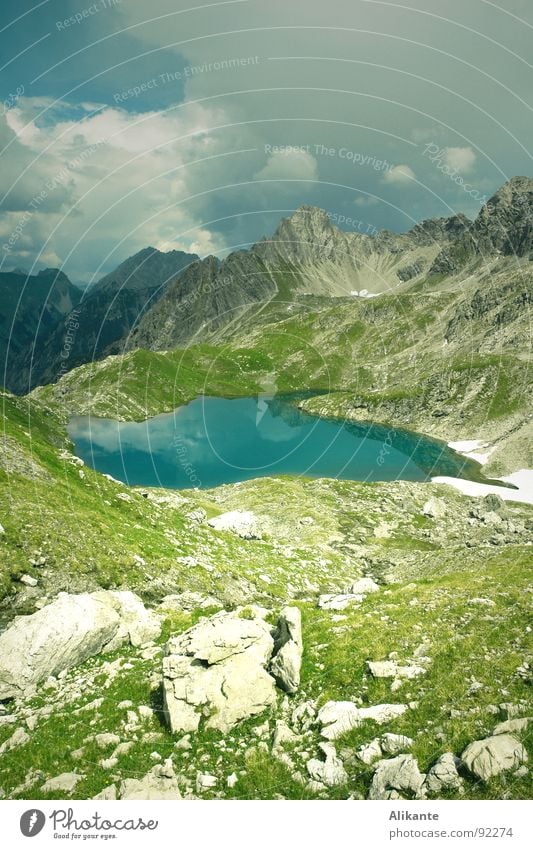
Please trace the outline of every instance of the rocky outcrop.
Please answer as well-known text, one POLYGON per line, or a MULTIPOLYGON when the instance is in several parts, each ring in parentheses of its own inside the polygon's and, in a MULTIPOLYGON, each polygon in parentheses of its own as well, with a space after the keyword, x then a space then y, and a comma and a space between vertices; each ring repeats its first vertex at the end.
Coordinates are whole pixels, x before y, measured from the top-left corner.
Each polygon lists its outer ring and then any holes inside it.
POLYGON ((120 783, 118 791, 118 798, 122 800, 180 800, 182 797, 179 789, 178 782, 171 759, 167 759, 163 764, 156 765, 143 777, 139 779, 127 778, 120 783))
POLYGON ((367 594, 379 591, 379 585, 372 579, 368 577, 364 577, 359 579, 349 586, 341 593, 332 593, 320 595, 318 602, 318 607, 327 610, 332 610, 337 611, 353 605, 362 602, 367 594))
POLYGON ((427 792, 436 795, 440 795, 444 792, 450 790, 457 790, 461 791, 463 783, 458 771, 458 766, 461 764, 460 759, 455 756, 450 751, 440 756, 434 765, 429 769, 424 783, 424 787, 427 792))
POLYGON ((156 638, 160 632, 160 619, 145 608, 140 599, 129 591, 101 591, 95 593, 74 595, 60 594, 56 600, 32 615, 20 617, 0 636, 0 699, 16 697, 34 688, 47 678, 76 665, 104 650, 113 650, 128 641, 133 645, 140 645, 156 638))
POLYGON ((348 775, 340 759, 338 757, 334 745, 330 743, 321 743, 320 748, 325 757, 325 760, 315 759, 310 759, 307 763, 307 769, 309 774, 313 780, 329 787, 343 784, 348 781, 348 775))

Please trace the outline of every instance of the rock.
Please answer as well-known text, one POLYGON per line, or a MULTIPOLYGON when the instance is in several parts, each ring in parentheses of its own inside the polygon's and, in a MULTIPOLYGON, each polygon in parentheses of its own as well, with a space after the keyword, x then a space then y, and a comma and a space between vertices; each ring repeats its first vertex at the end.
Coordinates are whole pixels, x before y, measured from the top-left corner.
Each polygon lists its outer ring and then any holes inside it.
POLYGON ((72 773, 63 773, 46 781, 41 788, 41 793, 56 792, 58 791, 66 793, 71 793, 75 788, 78 782, 84 778, 84 776, 76 773, 70 772, 72 773))
POLYGON ((412 747, 413 743, 412 739, 404 735, 400 735, 391 733, 385 733, 380 739, 381 748, 384 754, 391 755, 396 755, 401 753, 412 747))
POLYGON ((130 591, 103 591, 91 594, 95 598, 101 598, 106 603, 114 607, 120 617, 121 626, 115 638, 119 641, 117 647, 123 642, 129 641, 133 646, 137 647, 157 639, 161 632, 161 618, 152 611, 146 609, 140 598, 130 591))
POLYGON ((201 524, 207 520, 207 514, 204 508, 199 507, 195 509, 187 514, 187 518, 191 521, 196 523, 201 524))
POLYGON ((27 574, 23 574, 20 578, 20 582, 28 586, 33 587, 37 586, 38 582, 36 579, 27 574))
POLYGON ((347 588, 347 592, 356 595, 365 595, 371 593, 379 592, 380 588, 378 584, 372 579, 368 577, 362 577, 347 588))
POLYGON ((425 795, 423 785, 425 777, 419 770, 417 760, 411 754, 402 754, 397 757, 378 762, 371 786, 368 798, 372 800, 410 798, 422 799, 425 795))
POLYGON ((470 771, 477 777, 486 781, 504 771, 517 768, 528 760, 528 755, 523 745, 514 737, 508 734, 500 734, 480 740, 475 741, 468 745, 461 755, 462 760, 470 771))
POLYGON ((380 743, 379 738, 376 738, 360 748, 357 752, 357 756, 364 764, 370 765, 376 761, 382 759, 383 755, 380 743))
POLYGON ((178 800, 182 798, 171 760, 167 759, 163 764, 156 764, 142 779, 126 779, 121 782, 119 789, 119 798, 123 800, 178 800))
POLYGON ((303 649, 301 626, 301 615, 299 609, 294 607, 286 607, 281 612, 274 635, 274 656, 270 665, 270 672, 274 677, 279 687, 290 694, 294 694, 298 689, 300 682, 300 673, 303 649))
POLYGON ((216 776, 206 773, 202 773, 198 772, 196 778, 196 790, 200 793, 208 789, 214 788, 217 784, 217 780, 216 776))
POLYGON ((251 511, 234 510, 220 515, 208 520, 208 525, 212 528, 219 531, 230 531, 236 534, 241 538, 250 540, 263 538, 258 517, 251 511))
POLYGON ((388 660, 386 661, 367 661, 367 668, 374 678, 393 678, 400 679, 404 678, 410 680, 426 673, 426 669, 421 666, 411 665, 401 666, 392 661, 388 660))
POLYGON ((277 719, 273 737, 272 752, 274 756, 282 751, 284 744, 288 743, 291 744, 301 739, 292 731, 286 723, 277 719))
POLYGON ((348 780, 348 776, 341 761, 337 756, 335 748, 332 743, 321 743, 320 747, 325 756, 325 761, 317 759, 312 759, 307 762, 307 769, 309 774, 313 780, 329 787, 346 783, 348 780))
POLYGON ((232 788, 237 784, 238 780, 238 778, 235 772, 233 773, 227 777, 226 781, 227 787, 231 789, 232 788))
POLYGON ((393 661, 375 661, 377 662, 367 661, 367 669, 374 678, 392 678, 396 677, 397 667, 393 661))
POLYGON ((275 702, 276 694, 274 679, 266 672, 266 667, 272 655, 274 644, 270 627, 264 620, 265 611, 253 607, 251 619, 238 612, 221 612, 203 620, 183 634, 169 640, 163 662, 164 707, 166 718, 173 733, 196 731, 203 716, 207 727, 226 732, 241 720, 260 713, 275 702))
POLYGON ((190 591, 184 591, 184 593, 167 595, 162 600, 159 606, 160 609, 175 609, 189 611, 198 608, 204 609, 207 608, 222 608, 223 604, 217 599, 211 596, 205 596, 198 592, 190 591))
POLYGON ((120 743, 120 738, 118 735, 111 733, 101 733, 95 735, 94 740, 99 749, 103 749, 107 748, 113 745, 116 746, 120 743))
POLYGON ((363 601, 363 595, 356 595, 348 593, 342 593, 338 594, 324 594, 319 596, 318 603, 319 608, 327 610, 342 610, 355 603, 363 601))
POLYGON ((321 708, 318 714, 318 720, 323 726, 321 733, 327 740, 332 740, 360 725, 364 720, 372 720, 379 724, 385 723, 401 715, 407 710, 407 706, 403 704, 382 704, 359 709, 352 701, 341 702, 329 701, 321 708))
POLYGON ((440 499, 432 496, 424 505, 422 509, 422 513, 425 517, 436 519, 443 518, 446 514, 446 503, 440 499))
POLYGON ((117 800, 117 795, 116 787, 113 783, 105 788, 92 798, 95 800, 117 800))
POLYGON ((498 495, 494 493, 489 493, 483 498, 483 502, 486 509, 490 511, 497 512, 501 510, 505 510, 505 503, 502 498, 498 495))
POLYGON ((92 594, 83 593, 78 595, 60 594, 57 599, 29 616, 21 616, 0 635, 0 699, 15 697, 32 690, 44 680, 82 662, 105 649, 110 650, 116 648, 128 639, 136 645, 159 632, 160 626, 133 593, 100 591, 92 594))
POLYGON ((463 783, 457 768, 461 761, 453 755, 453 753, 447 752, 440 756, 434 765, 428 771, 424 784, 425 789, 432 794, 439 794, 443 791, 448 790, 461 790, 463 783))
POLYGON ((26 744, 30 741, 30 737, 23 727, 19 727, 14 732, 0 747, 0 756, 14 749, 26 744))
POLYGON ((504 721, 498 724, 494 729, 492 733, 494 735, 512 733, 520 733, 526 731, 530 722, 533 721, 532 717, 524 717, 522 718, 517 718, 504 721))

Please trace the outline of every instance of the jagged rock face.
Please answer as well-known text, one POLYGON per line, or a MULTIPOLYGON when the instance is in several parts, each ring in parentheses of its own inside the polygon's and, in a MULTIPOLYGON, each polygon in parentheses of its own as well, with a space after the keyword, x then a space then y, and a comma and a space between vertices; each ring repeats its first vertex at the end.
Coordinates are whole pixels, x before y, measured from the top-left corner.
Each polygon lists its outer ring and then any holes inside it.
POLYGON ((63 297, 64 309, 36 341, 35 351, 27 344, 11 366, 11 383, 14 391, 27 392, 36 385, 53 382, 65 371, 108 354, 120 352, 124 343, 120 341, 126 339, 142 314, 156 302, 173 279, 188 265, 197 259, 196 255, 175 251, 163 253, 153 248, 146 248, 128 259, 82 294, 77 289, 78 297, 69 303, 63 297))
POLYGON ((157 638, 161 627, 159 618, 145 609, 140 599, 129 591, 101 591, 95 593, 74 595, 62 594, 53 602, 31 615, 18 618, 0 637, 0 699, 12 698, 32 690, 48 677, 79 664, 88 658, 105 650, 113 650, 128 641, 135 646, 157 638))
POLYGON ((482 254, 498 251, 506 255, 529 256, 533 248, 533 179, 526 177, 514 177, 500 188, 481 210, 474 224, 473 235, 477 251, 482 254))

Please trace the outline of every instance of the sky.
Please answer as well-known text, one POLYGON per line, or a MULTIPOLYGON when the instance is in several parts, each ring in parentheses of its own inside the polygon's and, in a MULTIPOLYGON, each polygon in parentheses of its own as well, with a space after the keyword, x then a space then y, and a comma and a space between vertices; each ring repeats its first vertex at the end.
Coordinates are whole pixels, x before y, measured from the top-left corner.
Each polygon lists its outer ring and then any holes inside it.
POLYGON ((512 175, 533 175, 532 132, 533 96, 533 4, 528 0, 328 0, 222 0, 210 3, 185 0, 2 0, 0 15, 0 269, 59 267, 75 282, 91 282, 146 246, 222 256, 272 233, 278 221, 304 203, 323 207, 341 228, 371 234, 385 227, 401 233, 422 219, 464 212, 474 218, 483 203, 512 175))

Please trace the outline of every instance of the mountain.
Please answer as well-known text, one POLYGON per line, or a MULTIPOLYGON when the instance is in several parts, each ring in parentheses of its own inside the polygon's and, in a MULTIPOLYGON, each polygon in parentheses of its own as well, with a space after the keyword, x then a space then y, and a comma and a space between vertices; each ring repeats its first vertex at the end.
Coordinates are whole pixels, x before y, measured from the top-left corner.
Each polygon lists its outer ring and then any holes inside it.
POLYGON ((249 249, 232 253, 222 262, 211 256, 193 265, 169 286, 161 300, 147 311, 128 340, 126 349, 141 348, 164 350, 196 340, 208 338, 225 328, 232 329, 246 316, 252 323, 257 310, 263 311, 267 303, 287 303, 304 296, 329 297, 350 297, 362 291, 366 294, 378 294, 395 289, 405 281, 420 277, 430 266, 443 247, 464 233, 471 222, 464 216, 423 222, 404 235, 383 231, 376 236, 343 231, 336 228, 324 210, 303 205, 289 218, 283 219, 273 235, 260 241, 249 249))
POLYGON ((35 275, 30 275, 21 269, 16 269, 10 272, 0 273, 0 365, 2 372, 2 380, 6 374, 6 387, 16 390, 18 383, 16 377, 20 358, 26 356, 35 344, 37 350, 51 330, 77 306, 81 298, 81 293, 61 270, 49 268, 41 271, 35 275))
POLYGON ((120 340, 126 339, 143 312, 160 297, 167 285, 187 266, 198 259, 196 255, 179 251, 161 252, 149 246, 126 260, 83 293, 76 289, 77 297, 57 318, 39 338, 33 347, 33 339, 26 339, 19 349, 19 354, 11 363, 6 384, 13 391, 23 393, 37 385, 56 381, 66 370, 120 349, 120 340))

